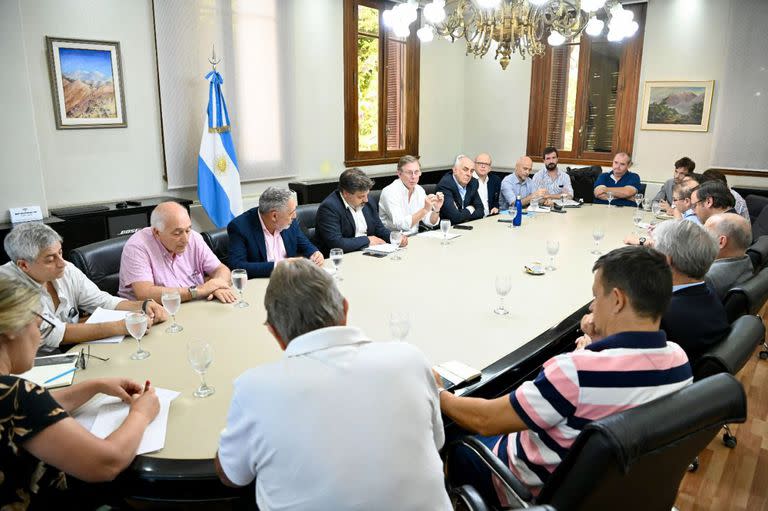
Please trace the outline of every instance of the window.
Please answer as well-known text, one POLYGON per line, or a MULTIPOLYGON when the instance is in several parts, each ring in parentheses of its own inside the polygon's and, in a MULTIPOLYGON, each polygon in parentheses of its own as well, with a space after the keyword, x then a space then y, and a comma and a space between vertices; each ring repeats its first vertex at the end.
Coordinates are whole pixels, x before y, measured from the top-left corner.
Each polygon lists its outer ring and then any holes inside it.
POLYGON ((624 7, 634 12, 634 19, 641 25, 633 37, 617 43, 607 41, 606 36, 594 37, 583 34, 578 40, 556 47, 548 47, 544 55, 533 60, 530 99, 527 152, 535 160, 540 161, 544 147, 553 146, 558 148, 561 162, 591 165, 610 165, 614 152, 622 151, 632 154, 639 84, 645 13, 645 4, 637 4, 624 7))
MULTIPOLYGON (((382 13, 395 4, 382 0, 344 0, 344 69, 345 115, 345 165, 358 166, 396 162, 400 156, 407 154, 418 155, 419 42, 413 31, 408 38, 398 38, 382 24, 382 13)), ((413 24, 418 26, 418 20, 413 24)))

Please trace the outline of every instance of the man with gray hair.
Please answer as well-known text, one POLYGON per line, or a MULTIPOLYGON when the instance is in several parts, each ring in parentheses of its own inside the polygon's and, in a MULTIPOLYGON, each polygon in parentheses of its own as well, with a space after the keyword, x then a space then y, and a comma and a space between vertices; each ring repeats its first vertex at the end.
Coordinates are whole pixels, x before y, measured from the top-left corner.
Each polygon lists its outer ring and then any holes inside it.
POLYGON ((229 239, 229 262, 232 268, 241 268, 246 270, 249 278, 262 277, 269 277, 276 263, 286 258, 300 256, 306 257, 319 266, 323 265, 324 259, 322 254, 309 240, 302 231, 296 218, 297 200, 295 193, 288 189, 269 187, 260 195, 258 207, 249 210, 232 220, 227 227, 229 239))
POLYGON ((704 277, 717 256, 718 248, 714 239, 703 227, 692 222, 680 219, 662 222, 654 230, 655 248, 667 257, 672 273, 673 294, 669 305, 661 321, 661 329, 665 331, 669 339, 677 343, 683 348, 692 364, 713 344, 719 341, 729 332, 730 328, 724 308, 717 296, 704 281, 704 277))
POLYGON ((40 291, 42 309, 41 314, 46 322, 54 326, 42 339, 40 348, 41 352, 50 352, 61 346, 108 337, 128 334, 124 320, 89 324, 79 322, 82 315, 90 314, 98 307, 111 310, 144 311, 149 317, 148 324, 159 323, 168 318, 164 308, 151 300, 131 301, 116 297, 102 291, 77 268, 62 258, 62 237, 50 227, 41 223, 34 222, 17 225, 5 238, 3 247, 11 260, 0 267, 0 274, 28 283, 40 291))
POLYGON ((752 242, 751 224, 742 216, 735 213, 724 213, 710 216, 703 225, 715 239, 719 250, 717 257, 705 276, 705 280, 718 296, 722 300, 730 288, 751 278, 754 272, 751 260, 745 252, 752 242))
POLYGON ((475 167, 474 161, 464 155, 458 155, 454 163, 452 171, 445 174, 438 183, 436 190, 444 195, 444 204, 440 211, 440 218, 450 220, 452 225, 483 218, 485 213, 482 200, 478 191, 479 185, 478 180, 472 177, 475 167))
POLYGON ((235 380, 232 401, 215 460, 216 471, 224 484, 243 487, 255 480, 256 501, 260 510, 289 509, 296 511, 321 509, 408 510, 451 510, 451 506, 444 487, 442 465, 438 451, 445 441, 437 387, 425 356, 411 344, 400 342, 374 342, 359 329, 347 325, 348 303, 327 273, 303 258, 285 260, 275 266, 264 297, 268 329, 286 355, 281 360, 247 370, 235 380))

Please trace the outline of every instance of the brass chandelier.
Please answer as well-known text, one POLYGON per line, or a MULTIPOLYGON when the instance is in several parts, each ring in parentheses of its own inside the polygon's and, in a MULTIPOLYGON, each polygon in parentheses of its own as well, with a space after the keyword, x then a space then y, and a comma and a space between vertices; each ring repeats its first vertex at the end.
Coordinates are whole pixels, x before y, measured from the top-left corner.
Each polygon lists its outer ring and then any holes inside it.
MULTIPOLYGON (((633 21, 633 12, 624 9, 618 0, 448 0, 448 7, 445 0, 433 0, 423 6, 425 24, 416 32, 422 42, 429 42, 437 35, 453 41, 463 38, 466 42, 466 54, 483 58, 493 47, 503 70, 507 68, 512 53, 517 53, 523 58, 542 55, 546 49, 545 43, 556 46, 575 39, 584 31, 591 36, 599 36, 608 25, 608 41, 618 41, 635 33, 638 28, 637 22, 633 21)), ((410 26, 417 18, 418 0, 409 0, 384 13, 384 21, 398 37, 407 37, 410 33, 410 26)))

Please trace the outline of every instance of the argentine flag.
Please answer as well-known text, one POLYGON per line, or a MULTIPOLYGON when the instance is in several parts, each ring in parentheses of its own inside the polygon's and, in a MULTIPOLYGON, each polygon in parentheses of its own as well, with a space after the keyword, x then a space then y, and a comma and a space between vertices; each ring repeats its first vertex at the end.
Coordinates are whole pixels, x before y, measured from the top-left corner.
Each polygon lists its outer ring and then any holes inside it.
POLYGON ((223 80, 219 73, 213 70, 204 77, 210 81, 207 112, 201 140, 198 163, 198 192, 199 200, 213 223, 219 228, 225 227, 234 217, 242 213, 242 198, 240 180, 235 151, 231 135, 229 118, 221 87, 223 80))

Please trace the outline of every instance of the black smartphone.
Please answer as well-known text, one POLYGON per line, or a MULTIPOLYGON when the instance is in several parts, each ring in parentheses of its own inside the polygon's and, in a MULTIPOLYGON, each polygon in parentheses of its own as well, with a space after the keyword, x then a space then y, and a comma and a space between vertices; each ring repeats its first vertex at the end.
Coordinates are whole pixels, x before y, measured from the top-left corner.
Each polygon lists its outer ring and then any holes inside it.
POLYGON ((472 230, 473 228, 473 226, 461 224, 457 224, 452 226, 453 228, 461 230, 472 230))
POLYGON ((500 222, 505 223, 513 223, 514 219, 512 218, 500 218, 496 221, 500 222))
POLYGON ((377 252, 363 252, 363 255, 379 258, 385 257, 389 254, 377 252))

